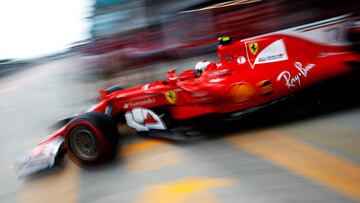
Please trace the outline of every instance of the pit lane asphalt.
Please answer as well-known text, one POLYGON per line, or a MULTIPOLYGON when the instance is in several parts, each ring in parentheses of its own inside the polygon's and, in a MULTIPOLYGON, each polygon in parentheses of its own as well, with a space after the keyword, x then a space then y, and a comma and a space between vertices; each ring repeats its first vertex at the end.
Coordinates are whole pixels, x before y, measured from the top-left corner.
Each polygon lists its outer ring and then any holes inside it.
MULTIPOLYGON (((68 161, 64 169, 27 179, 18 179, 14 171, 13 163, 22 153, 36 145, 40 140, 50 132, 49 127, 57 120, 85 110, 93 103, 97 90, 118 80, 136 83, 140 83, 142 77, 133 74, 124 78, 124 74, 110 80, 95 77, 92 70, 87 69, 88 64, 79 57, 75 56, 43 64, 1 79, 0 84, 0 127, 1 131, 0 138, 0 202, 164 202, 356 202, 360 200, 360 109, 358 105, 342 110, 291 121, 277 120, 272 118, 260 119, 255 118, 242 129, 243 120, 232 124, 238 126, 236 130, 229 130, 207 139, 185 144, 176 144, 160 140, 130 137, 119 151, 118 160, 111 165, 94 170, 82 170, 68 161), (275 120, 269 124, 260 120, 275 120)), ((145 80, 151 80, 155 77, 164 77, 163 68, 178 67, 190 67, 199 59, 205 59, 214 56, 207 56, 172 62, 165 62, 144 67, 142 73, 148 73, 145 80), (157 67, 157 73, 147 71, 149 67, 157 67)), ((281 117, 283 113, 274 113, 272 117, 281 117)))

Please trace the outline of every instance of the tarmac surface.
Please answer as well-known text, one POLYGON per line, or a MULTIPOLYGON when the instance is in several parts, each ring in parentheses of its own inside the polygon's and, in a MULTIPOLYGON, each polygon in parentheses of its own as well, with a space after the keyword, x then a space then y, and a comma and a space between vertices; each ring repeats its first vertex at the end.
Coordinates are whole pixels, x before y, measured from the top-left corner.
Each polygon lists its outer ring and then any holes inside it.
MULTIPOLYGON (((241 120, 222 126, 214 136, 194 142, 179 144, 163 140, 151 139, 135 136, 130 137, 119 151, 118 160, 107 166, 92 170, 81 169, 67 160, 64 168, 31 178, 18 179, 12 165, 22 153, 34 146, 51 131, 48 127, 58 120, 86 110, 93 104, 98 89, 118 81, 129 84, 138 83, 158 77, 164 77, 163 70, 176 66, 188 68, 202 57, 178 61, 161 63, 144 67, 144 73, 149 72, 147 76, 127 72, 132 76, 118 75, 106 80, 88 66, 84 60, 74 56, 66 59, 61 59, 24 70, 0 79, 0 141, 3 145, 0 149, 0 202, 150 202, 210 202, 277 202, 360 202, 360 104, 351 102, 351 108, 335 107, 317 114, 310 114, 294 119, 292 114, 285 116, 293 107, 261 117, 253 116, 249 122, 241 120), (145 70, 154 66, 158 67, 156 73, 145 70)), ((358 87, 352 87, 354 92, 358 91, 358 87)), ((350 101, 357 96, 349 97, 350 101)))

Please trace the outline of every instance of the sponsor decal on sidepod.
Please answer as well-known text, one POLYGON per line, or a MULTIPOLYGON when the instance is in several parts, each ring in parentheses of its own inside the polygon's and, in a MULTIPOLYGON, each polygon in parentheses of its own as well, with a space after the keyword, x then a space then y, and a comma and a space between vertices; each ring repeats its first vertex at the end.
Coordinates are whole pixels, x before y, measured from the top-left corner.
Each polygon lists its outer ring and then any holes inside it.
POLYGON ((142 106, 145 105, 153 103, 155 103, 156 99, 152 98, 146 98, 148 99, 137 101, 131 102, 124 104, 123 108, 134 107, 142 106))
POLYGON ((292 74, 288 71, 283 71, 278 75, 277 80, 278 81, 280 81, 282 78, 285 82, 285 84, 289 89, 296 86, 296 85, 301 86, 301 79, 302 77, 306 78, 308 74, 308 72, 316 65, 314 64, 309 64, 304 67, 303 66, 301 62, 295 62, 294 65, 298 72, 296 75, 290 75, 292 74))
MULTIPOLYGON (((247 55, 249 61, 252 68, 257 64, 261 64, 268 63, 283 61, 288 59, 288 58, 285 45, 283 38, 272 43, 266 47, 256 56, 247 55), (257 57, 254 60, 253 57, 257 57)), ((251 42, 248 47, 249 47, 250 51, 251 51, 250 46, 251 42)), ((254 54, 255 53, 251 52, 252 53, 254 54)))

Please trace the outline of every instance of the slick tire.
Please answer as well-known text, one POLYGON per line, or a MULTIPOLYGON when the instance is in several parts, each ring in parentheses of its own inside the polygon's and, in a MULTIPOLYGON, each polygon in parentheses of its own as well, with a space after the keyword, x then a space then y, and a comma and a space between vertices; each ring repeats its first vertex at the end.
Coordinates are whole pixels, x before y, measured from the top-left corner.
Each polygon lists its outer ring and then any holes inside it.
POLYGON ((119 140, 119 135, 117 127, 113 120, 107 115, 97 112, 90 112, 76 118, 69 122, 65 129, 65 147, 69 158, 80 167, 86 168, 101 165, 109 162, 116 157, 119 140))

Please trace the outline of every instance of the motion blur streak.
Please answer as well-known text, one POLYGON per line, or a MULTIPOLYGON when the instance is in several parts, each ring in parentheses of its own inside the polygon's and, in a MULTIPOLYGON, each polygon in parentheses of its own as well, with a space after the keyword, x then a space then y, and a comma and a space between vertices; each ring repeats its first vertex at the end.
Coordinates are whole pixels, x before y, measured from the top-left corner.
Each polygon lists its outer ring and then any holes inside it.
POLYGON ((155 140, 148 140, 137 143, 131 144, 124 147, 122 151, 126 156, 126 166, 131 173, 140 173, 147 172, 160 169, 166 167, 179 164, 182 162, 182 158, 176 153, 171 145, 163 143, 159 141, 155 140))
POLYGON ((342 124, 339 122, 317 122, 311 121, 311 126, 309 122, 302 123, 298 123, 295 125, 289 125, 283 132, 288 133, 298 139, 304 140, 312 143, 317 144, 335 149, 340 152, 344 152, 346 154, 351 157, 360 157, 360 151, 359 147, 360 141, 358 137, 360 133, 359 130, 351 128, 342 124))
POLYGON ((79 168, 72 163, 69 162, 64 170, 57 172, 59 173, 50 174, 44 177, 25 182, 22 188, 21 193, 21 197, 20 202, 33 203, 45 203, 49 202, 58 203, 73 203, 78 202, 78 198, 79 180, 79 168))
POLYGON ((349 161, 321 150, 279 133, 272 131, 266 131, 268 132, 259 133, 259 132, 248 134, 244 136, 240 136, 228 138, 227 140, 237 146, 249 152, 266 159, 280 166, 325 185, 333 189, 341 192, 359 201, 360 201, 360 166, 357 165, 349 161))
POLYGON ((152 185, 147 187, 145 191, 139 198, 136 202, 139 203, 153 202, 160 203, 176 203, 189 202, 191 199, 191 202, 202 202, 213 203, 218 202, 216 198, 207 193, 208 191, 213 189, 218 188, 229 186, 234 184, 234 181, 229 179, 210 178, 202 177, 190 177, 186 178, 163 184, 152 185))

